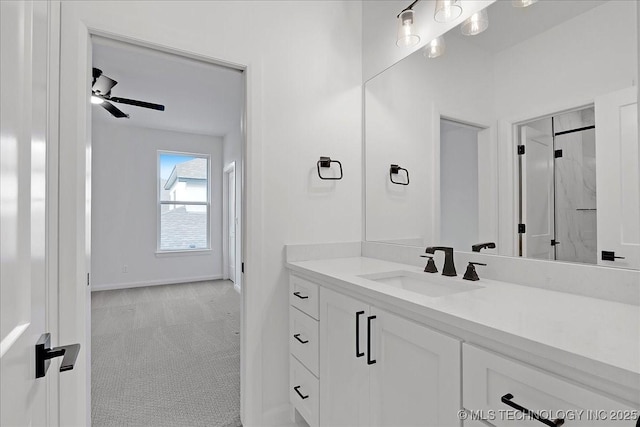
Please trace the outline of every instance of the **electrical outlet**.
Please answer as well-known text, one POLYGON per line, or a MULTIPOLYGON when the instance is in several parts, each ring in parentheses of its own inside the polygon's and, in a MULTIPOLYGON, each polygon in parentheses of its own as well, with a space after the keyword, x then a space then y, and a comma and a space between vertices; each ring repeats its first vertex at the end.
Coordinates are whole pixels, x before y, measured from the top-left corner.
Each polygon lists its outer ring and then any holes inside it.
POLYGON ((128 265, 123 265, 122 269, 122 273, 128 273, 128 265))

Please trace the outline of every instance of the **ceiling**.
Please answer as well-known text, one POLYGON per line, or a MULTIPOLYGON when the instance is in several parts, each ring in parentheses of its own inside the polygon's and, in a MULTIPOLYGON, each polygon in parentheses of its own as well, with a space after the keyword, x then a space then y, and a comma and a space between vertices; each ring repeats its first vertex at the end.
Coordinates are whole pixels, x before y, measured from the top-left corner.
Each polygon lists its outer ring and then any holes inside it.
POLYGON ((130 118, 115 118, 99 105, 92 105, 92 116, 95 120, 151 128, 207 135, 222 136, 240 125, 244 100, 244 89, 242 72, 237 70, 202 62, 188 58, 97 37, 93 37, 93 66, 102 70, 103 74, 119 82, 111 91, 112 96, 135 99, 165 105, 165 111, 158 111, 122 104, 114 104, 125 113, 129 114, 130 118))
POLYGON ((458 26, 451 30, 445 37, 462 39, 491 53, 496 53, 525 41, 589 10, 606 3, 607 0, 541 0, 527 8, 517 8, 512 6, 511 0, 498 0, 487 8, 489 20, 489 28, 481 34, 471 37, 462 35, 458 26))

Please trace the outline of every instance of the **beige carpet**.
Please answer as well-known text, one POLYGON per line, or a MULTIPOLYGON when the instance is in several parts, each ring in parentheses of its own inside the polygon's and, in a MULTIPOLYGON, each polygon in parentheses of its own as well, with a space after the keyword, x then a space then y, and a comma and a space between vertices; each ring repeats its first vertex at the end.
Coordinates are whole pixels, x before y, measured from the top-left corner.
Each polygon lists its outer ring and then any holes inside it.
POLYGON ((240 390, 240 297, 230 281, 203 282, 96 292, 92 294, 92 426, 240 426, 239 408, 240 390))

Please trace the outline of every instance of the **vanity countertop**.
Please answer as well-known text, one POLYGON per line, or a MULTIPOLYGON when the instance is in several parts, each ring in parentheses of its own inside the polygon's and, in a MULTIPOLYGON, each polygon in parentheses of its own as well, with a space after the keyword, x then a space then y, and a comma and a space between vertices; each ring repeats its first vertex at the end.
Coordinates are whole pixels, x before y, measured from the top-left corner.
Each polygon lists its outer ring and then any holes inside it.
POLYGON ((423 273, 421 268, 372 258, 354 257, 294 262, 288 262, 287 267, 293 272, 328 283, 337 288, 348 290, 420 315, 520 349, 545 358, 636 389, 640 389, 640 306, 485 279, 479 269, 480 281, 474 282, 463 281, 461 276, 442 279, 480 285, 480 289, 437 297, 430 297, 363 278, 358 276, 399 270, 423 273))

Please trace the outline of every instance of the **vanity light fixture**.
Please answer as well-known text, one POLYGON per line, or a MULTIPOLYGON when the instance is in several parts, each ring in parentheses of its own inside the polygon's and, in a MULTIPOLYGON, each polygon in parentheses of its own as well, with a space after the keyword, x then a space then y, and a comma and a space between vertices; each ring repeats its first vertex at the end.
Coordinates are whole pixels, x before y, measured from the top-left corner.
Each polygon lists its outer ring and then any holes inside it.
POLYGON ((420 0, 416 0, 397 15, 398 23, 398 28, 396 45, 399 47, 409 47, 417 45, 420 41, 420 37, 415 33, 415 14, 413 10, 414 5, 420 0))
POLYGON ((472 15, 462 23, 461 28, 461 32, 463 35, 470 36, 476 35, 481 33, 487 29, 489 24, 488 14, 486 9, 484 9, 478 12, 477 12, 472 15))
POLYGON ((520 8, 524 8, 529 6, 537 2, 539 0, 512 0, 512 6, 515 7, 520 8))
POLYGON ((444 38, 441 36, 434 39, 427 44, 424 49, 423 55, 430 59, 436 58, 442 55, 445 51, 446 47, 444 38))
POLYGON ((434 18, 436 22, 443 23, 447 23, 452 21, 458 18, 462 14, 463 10, 460 4, 460 0, 436 0, 435 11, 434 18))

